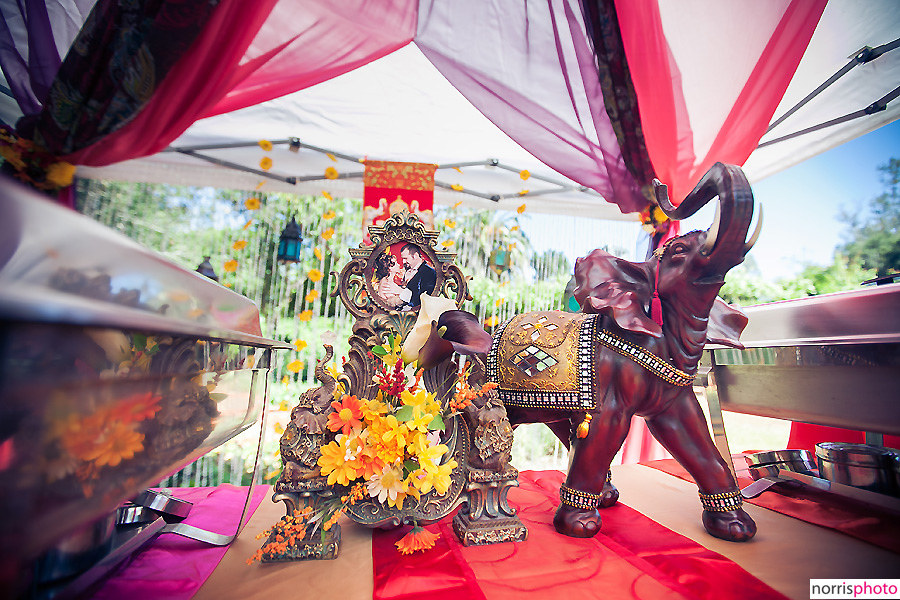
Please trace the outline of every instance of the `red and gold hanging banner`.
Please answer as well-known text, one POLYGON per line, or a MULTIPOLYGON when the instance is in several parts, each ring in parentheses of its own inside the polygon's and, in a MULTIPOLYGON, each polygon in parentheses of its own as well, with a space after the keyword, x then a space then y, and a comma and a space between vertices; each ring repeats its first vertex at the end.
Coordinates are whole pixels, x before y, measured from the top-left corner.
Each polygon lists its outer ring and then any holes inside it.
POLYGON ((433 229, 433 208, 434 174, 438 165, 432 164, 389 161, 365 161, 364 188, 363 229, 366 240, 368 240, 368 226, 373 225, 380 225, 393 214, 404 210, 418 215, 428 229, 433 229))

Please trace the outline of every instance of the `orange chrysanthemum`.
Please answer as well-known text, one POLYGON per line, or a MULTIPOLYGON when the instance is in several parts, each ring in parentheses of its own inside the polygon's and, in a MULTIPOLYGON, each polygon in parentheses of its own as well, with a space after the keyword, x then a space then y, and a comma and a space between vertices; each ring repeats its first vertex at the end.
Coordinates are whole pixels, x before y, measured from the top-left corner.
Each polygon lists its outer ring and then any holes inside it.
POLYGON ((440 536, 440 534, 433 533, 419 526, 415 526, 410 532, 395 544, 398 549, 402 554, 407 555, 411 554, 417 551, 423 551, 434 547, 436 541, 440 536))
POLYGON ((332 431, 340 431, 345 435, 349 435, 351 429, 361 427, 362 411, 361 401, 355 396, 349 395, 345 395, 341 400, 332 402, 331 405, 335 412, 328 415, 327 427, 332 431))

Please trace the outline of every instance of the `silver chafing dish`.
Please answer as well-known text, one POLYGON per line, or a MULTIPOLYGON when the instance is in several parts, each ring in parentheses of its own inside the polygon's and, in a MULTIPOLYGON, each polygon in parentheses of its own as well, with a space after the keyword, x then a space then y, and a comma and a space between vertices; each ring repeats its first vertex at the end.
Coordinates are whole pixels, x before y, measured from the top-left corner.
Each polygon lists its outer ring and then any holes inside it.
POLYGON ((125 501, 256 423, 266 402, 268 373, 272 366, 273 350, 291 346, 261 336, 258 309, 251 301, 191 271, 186 270, 97 223, 5 179, 0 182, 0 560, 4 566, 0 589, 21 589, 38 558, 65 541, 105 526, 109 517, 125 501))
MULTIPOLYGON (((900 284, 890 284, 744 308, 750 322, 740 338, 746 349, 740 350, 708 346, 701 362, 701 373, 707 374, 706 389, 714 435, 721 453, 731 459, 721 415, 722 410, 866 431, 866 442, 872 447, 881 446, 884 434, 900 435, 900 399, 896 384, 900 375, 900 284)), ((849 486, 849 481, 822 479, 809 470, 787 468, 771 462, 767 465, 751 464, 758 477, 795 481, 900 511, 900 501, 849 486)), ((754 489, 762 491, 764 483, 757 482, 754 489)), ((811 463, 811 457, 805 456, 802 463, 811 463)))

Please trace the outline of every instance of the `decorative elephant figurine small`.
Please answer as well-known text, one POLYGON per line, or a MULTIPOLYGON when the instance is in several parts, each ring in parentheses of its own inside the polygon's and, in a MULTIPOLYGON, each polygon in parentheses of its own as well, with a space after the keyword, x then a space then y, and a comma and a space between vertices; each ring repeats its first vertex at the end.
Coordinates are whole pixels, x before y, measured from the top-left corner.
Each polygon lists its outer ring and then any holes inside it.
POLYGON ((431 326, 431 336, 421 349, 419 365, 429 367, 453 352, 484 353, 488 380, 498 383, 497 391, 512 424, 545 422, 564 443, 573 445, 570 465, 553 524, 560 533, 575 537, 593 537, 602 526, 598 509, 615 504, 619 494, 608 478, 610 463, 626 437, 633 414, 644 417, 652 434, 694 478, 699 488, 703 525, 712 536, 732 541, 747 541, 755 535, 756 524, 742 508, 742 497, 729 468, 712 441, 692 385, 704 347, 708 341, 742 349, 738 338, 748 319, 716 296, 728 271, 741 262, 760 234, 761 214, 751 240, 746 240, 753 213, 753 198, 749 183, 739 167, 716 163, 677 209, 669 201, 665 186, 654 181, 659 207, 672 219, 685 219, 718 195, 719 201, 715 221, 707 231, 694 231, 668 241, 648 262, 632 263, 598 250, 576 261, 576 297, 583 310, 578 314, 550 311, 518 315, 497 328, 491 338, 472 315, 459 311, 444 312, 431 326))

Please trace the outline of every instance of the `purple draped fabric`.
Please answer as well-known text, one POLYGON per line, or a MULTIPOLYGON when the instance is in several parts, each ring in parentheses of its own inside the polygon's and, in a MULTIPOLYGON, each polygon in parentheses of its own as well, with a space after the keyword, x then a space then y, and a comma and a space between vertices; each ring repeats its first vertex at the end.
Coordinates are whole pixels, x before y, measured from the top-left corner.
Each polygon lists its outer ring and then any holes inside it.
POLYGON ((479 110, 520 145, 549 166, 578 183, 594 189, 625 212, 639 211, 648 204, 640 188, 626 166, 615 131, 606 111, 596 62, 585 27, 580 5, 577 0, 546 0, 542 2, 512 3, 501 0, 458 0, 451 3, 432 0, 420 0, 419 23, 415 43, 440 72, 479 110), (460 26, 461 15, 465 15, 465 26, 460 26))
POLYGON ((0 4, 0 66, 23 115, 30 116, 39 113, 48 96, 49 90, 61 64, 60 48, 67 49, 79 30, 95 0, 76 0, 65 4, 40 0, 20 0, 0 4))

